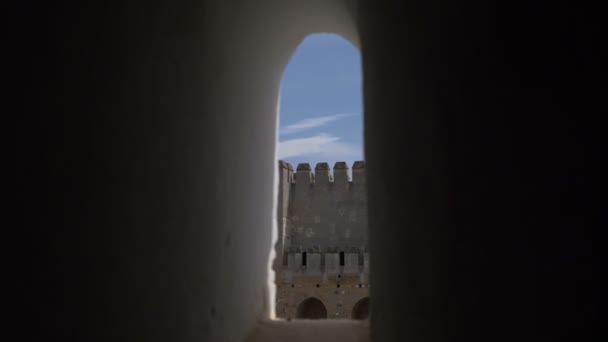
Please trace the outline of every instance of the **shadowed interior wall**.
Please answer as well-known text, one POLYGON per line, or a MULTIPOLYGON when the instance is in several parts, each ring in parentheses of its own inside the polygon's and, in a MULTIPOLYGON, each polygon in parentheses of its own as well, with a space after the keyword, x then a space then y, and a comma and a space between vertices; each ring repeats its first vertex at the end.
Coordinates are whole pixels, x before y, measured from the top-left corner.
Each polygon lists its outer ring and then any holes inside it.
POLYGON ((602 225, 606 224, 606 206, 597 202, 604 152, 599 117, 606 106, 601 101, 606 88, 597 82, 606 75, 600 61, 606 50, 599 31, 601 21, 587 5, 569 5, 540 1, 518 4, 478 1, 432 1, 360 1, 359 20, 364 77, 365 147, 368 180, 371 270, 372 337, 374 341, 508 341, 528 337, 540 340, 561 339, 564 335, 590 338, 600 317, 598 302, 602 302, 598 245, 602 225))
MULTIPOLYGON (((131 1, 90 3, 20 2, 19 50, 25 52, 16 70, 28 78, 15 127, 17 133, 17 201, 24 211, 14 213, 34 253, 17 253, 17 259, 32 257, 33 291, 27 292, 28 314, 22 334, 39 333, 48 341, 241 341, 269 311, 266 287, 273 215, 277 94, 282 69, 299 42, 310 32, 308 25, 355 40, 354 25, 358 26, 364 71, 365 141, 368 182, 372 294, 372 336, 375 341, 459 341, 518 340, 529 335, 543 341, 570 334, 587 341, 601 315, 601 229, 607 226, 605 204, 597 200, 605 175, 602 127, 594 116, 605 111, 605 81, 600 56, 607 55, 599 33, 601 11, 547 1, 497 5, 484 1, 361 1, 353 8, 340 1, 131 1)), ((341 340, 318 334, 322 326, 335 334, 342 325, 354 341, 362 330, 351 322, 327 326, 296 325, 321 340, 341 340)), ((260 330, 270 340, 283 340, 290 330, 260 330)))
POLYGON ((22 216, 40 255, 33 267, 41 288, 32 298, 44 335, 51 339, 85 341, 241 341, 270 311, 268 272, 274 222, 275 153, 278 97, 281 75, 293 52, 305 36, 316 31, 333 31, 353 40, 353 14, 348 1, 261 1, 161 1, 72 4, 29 4, 23 9, 36 25, 28 28, 30 50, 24 70, 31 71, 33 100, 24 103, 33 114, 22 117, 19 127, 25 127, 22 160, 24 180, 19 193, 29 206, 27 215, 22 216))

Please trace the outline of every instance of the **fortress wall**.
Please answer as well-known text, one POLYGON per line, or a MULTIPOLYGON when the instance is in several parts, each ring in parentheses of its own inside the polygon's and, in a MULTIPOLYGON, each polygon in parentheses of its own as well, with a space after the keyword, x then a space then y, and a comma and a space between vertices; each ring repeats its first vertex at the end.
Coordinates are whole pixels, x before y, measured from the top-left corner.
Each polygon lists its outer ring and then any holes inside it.
POLYGON ((279 192, 284 196, 290 192, 290 199, 287 205, 287 212, 282 208, 284 216, 279 216, 280 221, 285 218, 284 230, 285 238, 284 250, 290 252, 337 252, 342 251, 363 252, 367 250, 367 206, 366 199, 367 193, 365 177, 365 165, 363 161, 358 161, 353 164, 352 178, 347 164, 343 162, 336 162, 331 174, 328 163, 317 163, 314 174, 309 164, 299 164, 294 175, 284 172, 280 172, 280 187, 279 192))
POLYGON ((344 265, 340 265, 340 257, 339 253, 329 253, 291 252, 286 254, 287 263, 284 267, 284 270, 293 273, 309 273, 313 272, 342 273, 355 273, 368 272, 368 253, 361 253, 357 252, 351 253, 344 253, 344 265), (303 262, 303 254, 306 253, 306 266, 303 262))
POLYGON ((287 222, 286 214, 288 210, 290 195, 289 191, 294 178, 293 167, 288 163, 283 161, 279 161, 279 169, 278 171, 280 184, 278 188, 277 207, 277 239, 275 247, 276 253, 276 257, 273 263, 273 268, 275 272, 280 270, 282 264, 286 264, 287 262, 286 256, 284 253, 284 246, 289 245, 289 241, 285 239, 289 237, 285 235, 286 227, 286 220, 287 222))
POLYGON ((277 314, 278 317, 290 319, 296 317, 297 306, 306 299, 312 297, 319 299, 327 309, 329 319, 347 319, 352 318, 352 312, 356 303, 362 299, 369 296, 369 289, 368 285, 358 284, 358 278, 345 279, 341 282, 339 287, 334 283, 321 282, 318 278, 312 277, 301 277, 297 283, 293 284, 277 284, 277 295, 279 299, 276 304, 277 314))
POLYGON ((352 311, 357 302, 369 296, 369 261, 367 231, 367 193, 364 161, 358 161, 353 164, 351 173, 346 162, 336 162, 332 170, 327 162, 317 163, 313 171, 309 164, 299 164, 295 172, 289 163, 279 161, 279 205, 278 209, 279 239, 277 246, 277 255, 284 255, 275 259, 275 268, 278 272, 275 282, 277 287, 276 308, 277 317, 286 318, 295 318, 298 305, 307 299, 313 297, 319 299, 328 310, 328 318, 352 318, 352 311), (278 260, 283 260, 282 266, 277 268, 278 260))

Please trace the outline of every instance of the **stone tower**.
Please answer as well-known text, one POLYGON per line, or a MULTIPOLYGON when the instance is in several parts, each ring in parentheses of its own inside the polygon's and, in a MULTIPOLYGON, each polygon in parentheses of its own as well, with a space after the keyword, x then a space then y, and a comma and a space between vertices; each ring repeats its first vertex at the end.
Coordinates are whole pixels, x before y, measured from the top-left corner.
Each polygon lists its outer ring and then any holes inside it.
POLYGON ((352 167, 352 181, 346 162, 335 162, 332 175, 328 162, 317 163, 313 174, 309 164, 299 164, 295 173, 290 163, 279 161, 278 226, 277 258, 274 263, 276 274, 277 298, 276 309, 278 318, 366 318, 369 314, 369 262, 367 228, 367 196, 364 161, 356 161, 352 167))

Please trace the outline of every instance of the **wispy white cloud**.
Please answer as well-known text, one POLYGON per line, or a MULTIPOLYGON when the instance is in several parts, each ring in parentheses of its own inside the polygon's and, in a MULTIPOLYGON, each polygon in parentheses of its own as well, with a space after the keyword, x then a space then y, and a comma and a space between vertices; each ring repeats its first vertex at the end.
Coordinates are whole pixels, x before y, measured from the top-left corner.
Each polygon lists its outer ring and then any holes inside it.
POLYGON ((339 141, 341 138, 325 134, 319 134, 310 137, 294 139, 279 142, 278 158, 282 159, 299 156, 309 156, 313 155, 330 160, 340 160, 359 157, 361 154, 361 148, 356 145, 339 141))
POLYGON ((337 114, 319 117, 302 120, 290 125, 288 125, 280 129, 280 134, 285 135, 303 131, 324 126, 330 123, 338 120, 343 118, 355 115, 354 113, 341 113, 337 114))

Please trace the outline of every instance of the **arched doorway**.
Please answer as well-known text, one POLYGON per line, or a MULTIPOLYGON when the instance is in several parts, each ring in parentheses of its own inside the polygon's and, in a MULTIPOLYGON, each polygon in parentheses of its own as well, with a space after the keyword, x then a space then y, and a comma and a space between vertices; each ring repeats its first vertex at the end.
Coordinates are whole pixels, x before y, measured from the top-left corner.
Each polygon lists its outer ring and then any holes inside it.
POLYGON ((312 297, 303 301, 298 305, 296 314, 296 318, 307 319, 327 319, 327 310, 323 303, 317 298, 312 297))
POLYGON ((354 306, 352 312, 352 319, 356 319, 361 320, 369 318, 370 308, 370 306, 369 301, 370 303, 369 297, 365 297, 357 302, 354 306))

